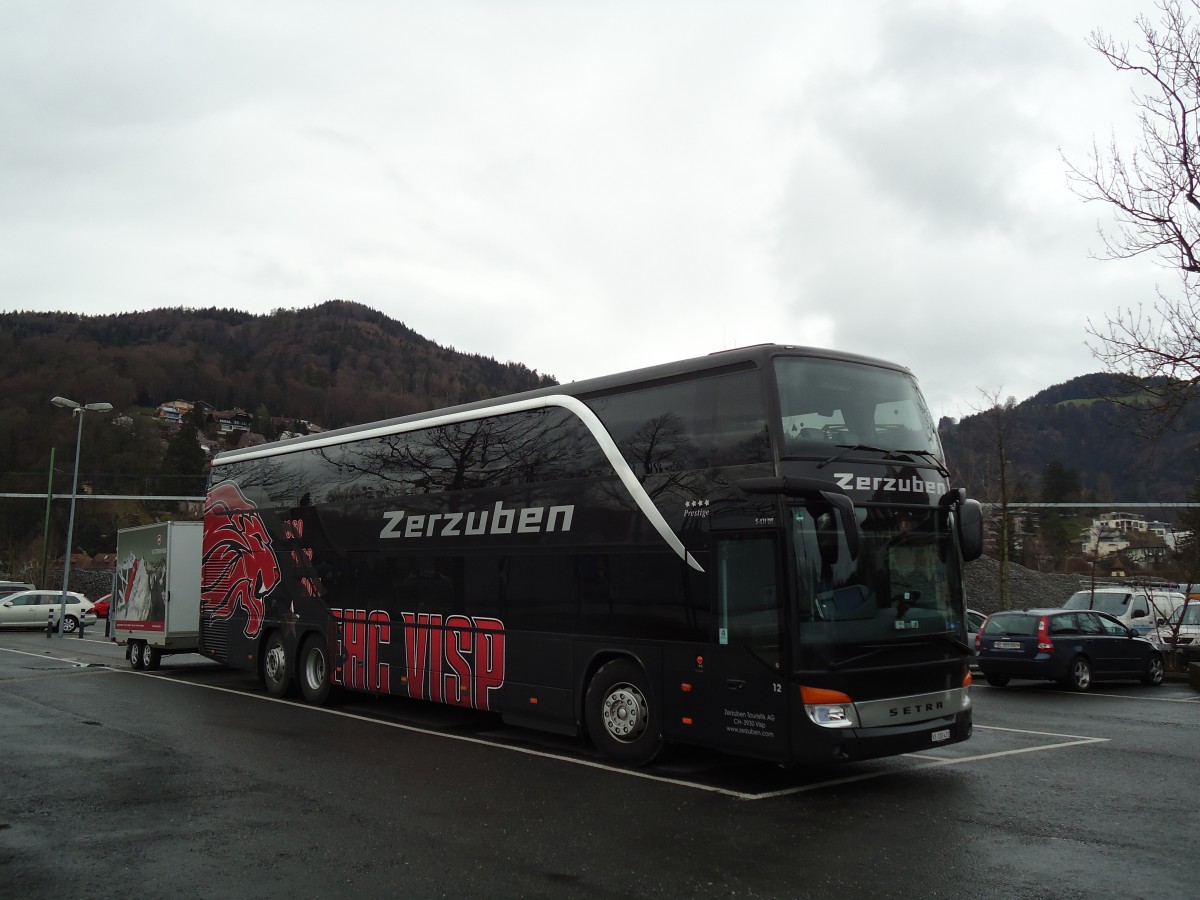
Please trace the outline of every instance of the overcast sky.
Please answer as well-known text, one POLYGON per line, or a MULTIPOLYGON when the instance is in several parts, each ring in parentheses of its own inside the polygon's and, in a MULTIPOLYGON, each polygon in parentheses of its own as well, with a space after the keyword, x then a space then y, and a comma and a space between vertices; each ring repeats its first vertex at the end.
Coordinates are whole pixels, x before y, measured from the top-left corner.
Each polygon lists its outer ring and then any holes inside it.
POLYGON ((1086 322, 1153 298, 1174 276, 1148 261, 1099 262, 1097 224, 1111 222, 1106 208, 1082 203, 1069 189, 1060 152, 1085 164, 1093 142, 1132 130, 1134 78, 1115 73, 1085 42, 1093 28, 1135 40, 1134 15, 1155 12, 1149 0, 996 0, 973 2, 582 2, 342 0, 338 3, 4 0, 0 16, 0 309, 105 313, 166 307, 229 307, 260 313, 347 298, 381 311, 442 345, 524 364, 566 382, 757 342, 805 344, 881 356, 915 371, 936 415, 963 416, 984 405, 980 390, 1024 399, 1043 388, 1101 368, 1086 346, 1086 322))

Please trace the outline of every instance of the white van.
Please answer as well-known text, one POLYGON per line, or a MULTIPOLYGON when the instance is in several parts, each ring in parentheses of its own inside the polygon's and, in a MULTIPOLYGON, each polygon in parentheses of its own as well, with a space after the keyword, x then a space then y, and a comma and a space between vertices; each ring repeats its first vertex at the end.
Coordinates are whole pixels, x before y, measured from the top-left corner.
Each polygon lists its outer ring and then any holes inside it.
POLYGON ((1076 592, 1062 606, 1067 609, 1092 609, 1107 613, 1115 617, 1128 627, 1153 638, 1158 636, 1159 629, 1174 612, 1186 604, 1186 597, 1183 593, 1139 586, 1105 584, 1076 592))

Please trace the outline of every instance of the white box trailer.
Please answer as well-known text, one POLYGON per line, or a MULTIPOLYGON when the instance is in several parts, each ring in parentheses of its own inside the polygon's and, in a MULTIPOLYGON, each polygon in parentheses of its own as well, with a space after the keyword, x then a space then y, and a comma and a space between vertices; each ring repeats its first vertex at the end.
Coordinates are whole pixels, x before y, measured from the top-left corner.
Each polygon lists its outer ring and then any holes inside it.
POLYGON ((156 669, 163 655, 196 651, 198 647, 203 523, 199 522, 168 522, 119 530, 117 538, 117 559, 110 613, 113 641, 128 647, 127 656, 134 668, 156 669))

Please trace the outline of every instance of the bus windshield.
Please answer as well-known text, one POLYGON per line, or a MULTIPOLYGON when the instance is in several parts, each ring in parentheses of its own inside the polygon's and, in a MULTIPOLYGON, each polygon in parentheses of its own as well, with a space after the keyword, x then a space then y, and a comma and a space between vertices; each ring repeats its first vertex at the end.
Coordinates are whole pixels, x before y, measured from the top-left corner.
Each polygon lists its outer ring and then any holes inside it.
POLYGON ((832 511, 815 506, 795 506, 791 514, 792 547, 796 560, 799 646, 838 645, 903 641, 926 635, 958 635, 964 616, 952 513, 942 508, 868 507, 856 509, 860 540, 859 555, 850 561, 843 534, 832 511))
POLYGON ((774 362, 779 394, 785 454, 858 445, 893 451, 916 451, 941 456, 941 447, 935 426, 914 379, 905 372, 872 365, 864 365, 812 357, 778 357, 774 362))

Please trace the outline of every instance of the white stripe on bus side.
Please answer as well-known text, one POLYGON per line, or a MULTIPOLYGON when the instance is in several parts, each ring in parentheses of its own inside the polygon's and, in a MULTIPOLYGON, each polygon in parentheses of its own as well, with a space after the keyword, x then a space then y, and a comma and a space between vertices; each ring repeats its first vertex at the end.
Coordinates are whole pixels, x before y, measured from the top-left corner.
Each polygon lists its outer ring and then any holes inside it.
POLYGON ((565 395, 553 395, 490 407, 484 415, 479 411, 469 411, 439 416, 408 423, 372 428, 339 437, 319 438, 305 442, 302 448, 291 451, 278 448, 257 448, 220 455, 212 462, 213 469, 220 465, 359 441, 547 407, 557 406, 575 415, 591 433, 639 509, 654 528, 679 557, 695 570, 703 572, 703 568, 686 549, 646 492, 598 416, 579 399, 565 395))

